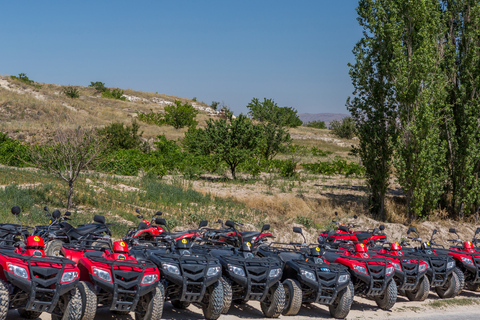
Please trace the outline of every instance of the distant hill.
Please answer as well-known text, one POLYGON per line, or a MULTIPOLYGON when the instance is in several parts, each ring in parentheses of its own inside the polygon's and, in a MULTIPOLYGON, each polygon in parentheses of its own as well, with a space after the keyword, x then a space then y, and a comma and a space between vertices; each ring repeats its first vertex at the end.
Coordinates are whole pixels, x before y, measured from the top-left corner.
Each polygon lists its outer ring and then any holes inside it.
POLYGON ((314 114, 310 113, 301 113, 303 114, 298 114, 298 117, 305 123, 306 123, 319 120, 320 121, 324 121, 328 126, 328 123, 334 120, 340 120, 344 118, 350 116, 346 114, 328 113, 318 113, 314 114))

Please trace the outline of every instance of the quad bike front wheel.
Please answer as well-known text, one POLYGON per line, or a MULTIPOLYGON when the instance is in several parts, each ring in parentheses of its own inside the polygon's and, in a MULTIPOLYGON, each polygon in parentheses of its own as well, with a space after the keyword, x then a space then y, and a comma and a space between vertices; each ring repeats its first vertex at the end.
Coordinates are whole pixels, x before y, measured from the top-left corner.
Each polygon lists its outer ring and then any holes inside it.
POLYGON ((5 320, 8 312, 9 304, 9 292, 7 288, 7 283, 4 281, 0 279, 0 320, 5 320))
POLYGON ((224 276, 222 276, 220 280, 222 282, 224 293, 222 314, 227 314, 231 307, 232 301, 232 289, 230 281, 224 276))
POLYGON ((165 298, 164 295, 164 288, 162 284, 159 284, 155 290, 141 297, 139 302, 137 306, 137 310, 139 310, 135 312, 135 320, 160 320, 162 316, 165 298))
POLYGON ((299 311, 302 305, 303 293, 299 282, 293 279, 287 279, 282 282, 284 288, 286 300, 284 309, 282 313, 284 315, 296 315, 299 311))
POLYGON ((459 281, 459 287, 457 291, 455 292, 454 297, 460 294, 465 287, 465 278, 464 274, 460 268, 456 267, 455 267, 453 271, 457 276, 459 281))
POLYGON ((45 249, 45 255, 50 256, 60 256, 61 254, 61 249, 63 246, 64 242, 60 240, 54 240, 49 242, 48 242, 45 249))
POLYGON ((67 293, 59 297, 57 304, 52 314, 52 320, 76 320, 81 318, 82 312, 82 299, 80 290, 77 288, 71 290, 67 293))
POLYGON ((209 320, 214 320, 219 318, 222 312, 224 304, 223 303, 223 299, 224 291, 223 286, 221 281, 219 280, 209 287, 207 288, 206 293, 202 302, 202 307, 205 318, 209 320))
POLYGON ((286 299, 285 291, 282 283, 279 282, 275 285, 271 286, 268 293, 266 298, 261 302, 261 308, 264 315, 268 318, 278 318, 282 313, 285 307, 285 303, 286 299))
POLYGON ((353 284, 350 280, 348 286, 339 292, 334 302, 330 306, 329 304, 329 309, 331 316, 337 319, 344 319, 348 314, 351 308, 353 302, 354 292, 354 288, 353 284))
POLYGON ((82 302, 82 311, 81 320, 94 320, 96 314, 97 306, 97 298, 96 293, 92 284, 88 282, 84 281, 80 281, 77 287, 80 293, 82 302))
POLYGON ((444 299, 445 298, 453 298, 456 294, 456 293, 460 291, 460 280, 455 272, 452 272, 445 283, 442 287, 438 286, 434 288, 440 298, 444 299))
POLYGON ((383 294, 379 296, 375 296, 374 299, 379 307, 384 310, 389 310, 395 305, 397 298, 397 288, 396 284, 394 280, 390 280, 383 294))
POLYGON ((430 283, 427 276, 425 274, 419 282, 417 286, 414 290, 406 291, 405 292, 405 293, 407 297, 410 301, 424 301, 428 296, 430 289, 430 283))

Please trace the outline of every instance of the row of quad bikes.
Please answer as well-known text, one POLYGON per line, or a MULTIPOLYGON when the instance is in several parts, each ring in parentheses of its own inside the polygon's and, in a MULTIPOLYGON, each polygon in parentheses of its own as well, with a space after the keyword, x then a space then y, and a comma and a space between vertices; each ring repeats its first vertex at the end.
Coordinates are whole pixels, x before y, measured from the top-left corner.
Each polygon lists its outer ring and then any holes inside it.
MULTIPOLYGON (((466 289, 476 291, 480 289, 480 248, 476 247, 478 228, 472 241, 462 242, 453 228, 449 231, 458 236, 447 250, 434 242, 435 230, 429 241, 422 242, 415 228, 409 228, 406 240, 400 243, 387 241, 383 226, 368 231, 355 231, 356 225, 340 225, 337 218, 338 229, 319 234, 318 244, 307 244, 300 228, 294 226, 293 231, 303 237, 302 243, 287 243, 273 242, 269 225, 264 225, 260 231, 238 231, 239 223, 218 220, 219 228, 207 228, 207 221, 201 221, 197 229, 172 233, 158 211, 149 222, 141 214, 137 216, 141 221, 137 227, 131 228, 122 240, 112 242, 110 229, 103 216, 96 215, 93 223, 74 227, 68 222, 70 215, 67 211, 63 217, 58 210, 46 215, 51 218, 47 226, 28 227, 20 224, 0 224, 0 301, 0 320, 5 319, 9 309, 17 309, 20 316, 29 319, 38 318, 42 312, 50 313, 55 320, 93 320, 98 308, 107 308, 117 314, 135 313, 135 320, 161 319, 165 301, 170 301, 175 309, 186 309, 193 303, 201 308, 206 319, 216 319, 223 313, 228 313, 232 304, 259 301, 264 317, 275 318, 284 315, 297 315, 303 304, 316 303, 326 305, 332 317, 342 319, 348 315, 355 294, 370 297, 381 309, 390 310, 397 300, 397 294, 402 294, 412 301, 424 301, 433 288, 441 299, 454 297, 466 289), (421 243, 418 247, 411 247, 408 241, 421 243)), ((17 217, 20 213, 20 207, 14 207, 11 212, 17 217)))

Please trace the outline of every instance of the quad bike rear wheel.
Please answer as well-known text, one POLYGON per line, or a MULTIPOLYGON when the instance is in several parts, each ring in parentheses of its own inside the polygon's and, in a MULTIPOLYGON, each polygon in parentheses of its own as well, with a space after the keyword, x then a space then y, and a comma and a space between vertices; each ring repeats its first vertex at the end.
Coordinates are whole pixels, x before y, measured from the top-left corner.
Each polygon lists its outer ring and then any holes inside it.
POLYGON ((344 319, 348 314, 350 310, 351 306, 353 302, 354 292, 354 288, 353 284, 350 280, 348 286, 339 292, 334 302, 330 306, 329 304, 329 309, 331 316, 337 319, 344 319))
POLYGON ((299 282, 293 279, 287 279, 282 282, 284 289, 286 298, 285 307, 282 313, 284 315, 296 315, 299 311, 302 305, 303 293, 299 282))
POLYGON ((444 286, 440 287, 440 286, 435 287, 435 290, 440 298, 450 298, 454 297, 456 292, 459 292, 460 282, 460 280, 455 272, 452 272, 447 280, 444 285, 444 286))
POLYGON ((278 318, 282 313, 285 307, 285 303, 286 299, 285 291, 282 283, 279 282, 275 285, 271 286, 268 293, 266 298, 261 302, 261 308, 264 315, 268 318, 278 318))
POLYGON ((430 289, 430 283, 427 276, 425 274, 419 282, 417 286, 414 290, 405 291, 405 293, 407 297, 410 301, 424 301, 428 296, 430 289))
POLYGON ((97 306, 97 298, 96 293, 92 284, 84 281, 80 281, 77 287, 80 293, 82 301, 82 313, 81 320, 94 320, 96 312, 97 306))
POLYGON ((39 318, 42 313, 42 312, 33 311, 27 310, 25 308, 21 308, 17 310, 21 318, 28 319, 35 319, 39 318))
POLYGON ((232 289, 231 284, 229 280, 223 276, 222 276, 220 280, 222 282, 224 293, 222 314, 227 314, 230 309, 232 302, 232 289))
POLYGON ((397 298, 397 288, 396 284, 394 280, 390 280, 383 294, 379 296, 375 296, 374 299, 379 307, 384 310, 389 310, 395 305, 397 298))
POLYGON ((52 320, 76 320, 81 318, 82 312, 82 299, 80 291, 78 288, 74 288, 67 293, 59 297, 59 299, 55 308, 52 315, 52 320))
POLYGON ((457 276, 459 280, 459 287, 457 291, 455 292, 454 297, 460 294, 464 288, 465 286, 465 278, 464 273, 459 269, 461 268, 455 267, 453 271, 457 276))
POLYGON ((60 256, 61 254, 61 249, 63 246, 64 242, 60 240, 54 240, 49 242, 48 242, 45 249, 45 255, 50 256, 60 256))
POLYGON ((137 310, 141 309, 142 312, 135 311, 135 320, 160 320, 162 316, 163 312, 164 302, 165 298, 164 297, 164 288, 162 284, 159 284, 155 290, 141 297, 137 306, 137 310))
POLYGON ((8 312, 9 304, 9 294, 8 287, 5 281, 4 281, 0 279, 0 320, 5 320, 8 312))
POLYGON ((223 297, 224 291, 223 286, 221 281, 214 282, 214 284, 207 288, 206 293, 202 302, 202 307, 205 318, 209 320, 213 320, 218 319, 222 312, 223 308, 223 297))

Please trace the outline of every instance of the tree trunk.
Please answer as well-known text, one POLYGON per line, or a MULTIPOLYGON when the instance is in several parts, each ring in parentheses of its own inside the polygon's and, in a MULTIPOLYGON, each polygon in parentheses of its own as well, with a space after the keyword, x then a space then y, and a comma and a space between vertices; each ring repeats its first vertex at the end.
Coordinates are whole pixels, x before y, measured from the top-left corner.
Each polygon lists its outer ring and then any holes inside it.
POLYGON ((231 173, 234 180, 236 180, 236 175, 235 171, 236 167, 234 165, 230 165, 231 169, 231 173))
POLYGON ((73 181, 69 181, 69 188, 68 197, 67 210, 70 210, 72 206, 73 190, 73 181))

